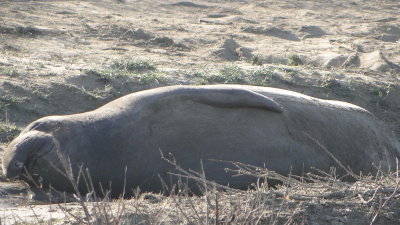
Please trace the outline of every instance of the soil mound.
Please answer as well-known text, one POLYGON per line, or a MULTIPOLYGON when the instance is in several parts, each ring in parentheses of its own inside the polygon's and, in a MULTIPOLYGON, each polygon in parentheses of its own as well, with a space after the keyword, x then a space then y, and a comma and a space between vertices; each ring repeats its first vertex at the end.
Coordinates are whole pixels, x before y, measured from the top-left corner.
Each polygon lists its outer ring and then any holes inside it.
POLYGON ((324 35, 326 35, 326 32, 321 29, 320 27, 316 26, 303 26, 297 31, 303 34, 302 39, 311 38, 318 38, 324 35))
POLYGON ((335 68, 358 68, 365 69, 373 71, 382 72, 387 72, 391 70, 399 71, 400 67, 387 59, 382 53, 383 52, 379 51, 375 51, 367 53, 342 54, 332 53, 325 53, 319 57, 318 62, 319 66, 330 69, 335 68))
POLYGON ((203 4, 199 4, 191 2, 186 1, 182 1, 182 2, 173 3, 171 4, 167 4, 170 6, 178 6, 182 7, 197 8, 212 8, 212 6, 205 5, 203 4))
POLYGON ((255 34, 259 34, 269 36, 271 36, 283 39, 294 41, 300 41, 300 39, 294 34, 288 31, 284 30, 280 28, 274 27, 266 27, 268 28, 261 27, 247 26, 249 27, 244 27, 243 26, 242 31, 255 34))
POLYGON ((152 38, 154 37, 152 36, 155 36, 150 33, 144 30, 144 29, 139 28, 137 29, 133 31, 131 31, 130 35, 127 30, 126 34, 131 38, 135 40, 148 40, 152 38))
POLYGON ((382 53, 380 50, 372 52, 363 54, 360 57, 361 66, 359 67, 372 70, 380 72, 386 72, 390 70, 390 69, 394 69, 396 71, 400 71, 400 66, 396 65, 388 60, 386 58, 382 53))
POLYGON ((251 49, 240 46, 235 40, 231 39, 224 39, 221 44, 220 42, 220 47, 213 51, 212 54, 224 60, 231 61, 235 61, 240 60, 244 58, 249 58, 253 55, 251 54, 252 50, 251 49))

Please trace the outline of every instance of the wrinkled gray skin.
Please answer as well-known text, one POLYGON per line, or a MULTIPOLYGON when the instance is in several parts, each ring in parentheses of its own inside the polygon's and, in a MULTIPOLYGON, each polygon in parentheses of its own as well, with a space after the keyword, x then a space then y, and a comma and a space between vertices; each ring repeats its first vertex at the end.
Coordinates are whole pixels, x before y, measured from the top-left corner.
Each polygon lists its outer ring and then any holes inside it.
MULTIPOLYGON (((74 115, 45 117, 32 123, 7 147, 3 160, 4 173, 9 178, 24 178, 27 172, 46 187, 50 184, 58 190, 73 192, 72 187, 59 170, 63 170, 59 160, 59 153, 69 157, 75 172, 80 165, 89 170, 96 191, 100 194, 99 183, 106 189, 111 186, 113 196, 121 195, 124 187, 125 167, 127 168, 126 177, 126 193, 138 186, 145 191, 159 191, 163 189, 158 174, 168 183, 171 179, 167 172, 174 171, 172 166, 160 158, 160 150, 166 155, 171 153, 181 167, 199 171, 201 159, 208 179, 237 188, 246 188, 255 179, 248 177, 234 177, 223 170, 231 165, 208 160, 212 159, 241 162, 259 166, 265 165, 269 169, 285 175, 291 173, 301 175, 315 167, 328 172, 331 167, 337 167, 339 175, 345 173, 325 150, 305 134, 310 135, 329 150, 343 165, 350 168, 356 173, 374 173, 375 169, 371 164, 382 165, 384 169, 394 165, 395 158, 400 155, 400 145, 388 131, 367 111, 354 105, 344 102, 321 100, 297 93, 274 88, 231 85, 216 85, 212 86, 175 86, 158 88, 127 95, 111 102, 93 111, 74 115)), ((81 191, 86 193, 85 186, 81 182, 81 191)))

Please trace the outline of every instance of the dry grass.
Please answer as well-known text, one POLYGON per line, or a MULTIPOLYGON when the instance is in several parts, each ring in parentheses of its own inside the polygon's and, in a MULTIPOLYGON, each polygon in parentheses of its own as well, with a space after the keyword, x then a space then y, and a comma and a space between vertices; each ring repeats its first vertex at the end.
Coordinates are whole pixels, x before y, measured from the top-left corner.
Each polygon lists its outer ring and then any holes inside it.
MULTIPOLYGON (((68 220, 67 224, 86 224, 91 225, 108 224, 213 224, 217 225, 228 224, 308 224, 312 223, 327 224, 338 222, 345 224, 387 224, 400 218, 397 209, 400 204, 400 187, 399 168, 393 173, 387 173, 381 170, 374 176, 357 176, 353 174, 358 180, 354 183, 347 183, 340 180, 336 175, 334 167, 329 173, 317 170, 301 177, 292 175, 283 176, 267 169, 231 161, 235 168, 231 171, 237 172, 237 176, 253 176, 257 178, 257 182, 253 184, 251 190, 239 190, 230 188, 205 179, 204 171, 189 171, 182 169, 175 161, 162 157, 176 169, 177 173, 170 175, 179 177, 182 181, 171 187, 164 187, 170 192, 165 194, 141 193, 139 188, 135 190, 134 197, 130 199, 111 199, 107 190, 102 193, 103 197, 99 197, 93 190, 93 185, 87 172, 80 168, 76 177, 72 172, 71 164, 66 157, 61 156, 65 173, 75 190, 74 198, 80 205, 80 210, 73 210, 66 204, 57 204, 57 208, 63 212, 68 220), (195 180, 202 195, 192 195, 190 189, 184 184, 186 179, 195 180), (91 191, 84 196, 79 192, 78 184, 82 178, 91 191), (280 181, 281 184, 271 188, 268 184, 268 180, 280 181)), ((60 221, 49 221, 45 224, 60 224, 60 221)), ((42 220, 32 224, 44 224, 42 220)))

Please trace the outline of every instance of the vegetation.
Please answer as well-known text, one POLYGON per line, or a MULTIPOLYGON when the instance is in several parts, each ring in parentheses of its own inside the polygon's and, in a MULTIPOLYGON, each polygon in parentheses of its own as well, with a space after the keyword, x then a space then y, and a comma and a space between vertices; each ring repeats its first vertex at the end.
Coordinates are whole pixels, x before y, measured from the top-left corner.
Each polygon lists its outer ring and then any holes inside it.
POLYGON ((220 70, 218 74, 213 77, 212 78, 213 81, 228 84, 240 84, 245 82, 244 75, 244 73, 240 67, 236 65, 232 64, 232 65, 225 66, 220 70))
MULTIPOLYGON (((233 163, 230 171, 240 176, 253 176, 256 181, 249 190, 239 190, 220 185, 207 179, 204 171, 188 171, 183 169, 172 160, 163 158, 175 168, 177 172, 174 176, 180 177, 183 181, 176 186, 166 187, 169 192, 164 195, 149 193, 141 193, 139 189, 134 190, 134 196, 131 200, 117 199, 110 199, 107 195, 103 198, 99 198, 93 190, 84 196, 77 188, 77 181, 82 180, 89 181, 88 186, 90 188, 90 177, 83 170, 75 176, 72 172, 68 159, 60 155, 65 174, 76 191, 74 198, 80 207, 75 209, 68 208, 66 204, 58 204, 57 210, 63 212, 72 224, 161 224, 309 224, 317 218, 319 222, 326 220, 348 224, 358 223, 383 224, 390 224, 397 211, 396 205, 400 205, 400 201, 397 197, 400 193, 400 180, 398 172, 393 173, 381 170, 374 176, 359 176, 344 168, 357 182, 353 183, 342 182, 335 169, 328 173, 317 170, 313 173, 308 173, 300 177, 292 175, 283 176, 267 169, 246 164, 238 163, 233 163), (185 184, 185 179, 195 180, 202 191, 202 195, 190 195, 191 191, 185 184), (280 185, 269 187, 267 180, 279 181, 280 185), (328 203, 332 208, 326 211, 321 211, 328 203)), ((58 219, 57 224, 63 222, 58 219)))
POLYGON ((288 64, 291 66, 298 66, 302 64, 303 64, 300 58, 301 57, 295 54, 291 55, 289 55, 288 58, 288 64))
POLYGON ((376 88, 371 91, 371 94, 379 98, 386 98, 390 93, 392 91, 395 89, 395 86, 391 84, 390 84, 386 86, 382 88, 383 87, 379 88, 376 88))
POLYGON ((254 65, 260 66, 263 65, 263 57, 260 55, 255 55, 253 56, 252 56, 251 60, 251 64, 254 65))
POLYGON ((137 60, 125 59, 127 60, 123 60, 115 62, 110 66, 110 68, 118 71, 140 72, 148 71, 152 71, 156 70, 156 68, 154 64, 151 61, 147 60, 137 60))
POLYGON ((11 77, 17 77, 21 75, 21 74, 18 70, 17 68, 13 67, 2 67, 4 68, 0 68, 0 75, 3 75, 11 77))
POLYGON ((3 95, 5 96, 0 96, 0 106, 6 107, 12 105, 16 105, 24 102, 27 98, 25 97, 19 97, 12 95, 3 95))
POLYGON ((107 81, 111 81, 117 78, 125 77, 129 78, 133 78, 138 80, 140 84, 148 84, 153 82, 157 83, 164 78, 164 73, 157 71, 156 67, 151 61, 147 60, 141 60, 123 59, 112 63, 111 65, 104 69, 89 69, 84 71, 88 75, 92 75, 97 76, 107 81))
POLYGON ((278 76, 278 74, 276 73, 274 68, 265 66, 260 69, 258 69, 250 71, 249 75, 251 79, 253 85, 259 85, 264 86, 268 84, 272 81, 272 79, 278 76))
POLYGON ((18 135, 20 131, 20 130, 15 124, 7 122, 0 122, 0 142, 5 143, 11 141, 11 139, 18 135))
POLYGON ((336 88, 341 87, 341 86, 340 82, 331 75, 329 74, 325 75, 320 78, 320 86, 324 88, 332 89, 336 88))
POLYGON ((188 71, 183 71, 183 73, 182 73, 185 77, 190 78, 196 78, 205 79, 210 76, 208 72, 206 71, 200 70, 196 69, 198 70, 188 71))
POLYGON ((387 99, 390 93, 395 90, 395 86, 391 84, 388 85, 383 87, 379 87, 372 90, 371 93, 373 95, 373 99, 371 101, 378 106, 383 108, 386 109, 390 108, 391 106, 390 102, 387 99))
POLYGON ((269 66, 258 67, 254 69, 243 69, 237 65, 231 64, 221 68, 216 72, 207 71, 204 69, 200 70, 188 71, 183 72, 184 76, 188 78, 193 80, 196 84, 204 85, 211 84, 238 84, 255 85, 262 86, 269 85, 274 79, 281 80, 279 73, 277 71, 279 67, 269 66))

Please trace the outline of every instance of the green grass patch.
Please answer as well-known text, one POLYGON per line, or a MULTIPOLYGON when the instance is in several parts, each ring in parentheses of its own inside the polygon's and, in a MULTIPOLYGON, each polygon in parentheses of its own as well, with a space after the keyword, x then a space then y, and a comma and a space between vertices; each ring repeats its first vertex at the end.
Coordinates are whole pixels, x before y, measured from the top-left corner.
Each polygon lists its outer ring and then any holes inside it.
POLYGON ((289 55, 287 59, 288 59, 288 64, 291 66, 298 66, 303 64, 301 59, 300 56, 299 56, 295 54, 291 55, 289 55))
POLYGON ((41 69, 45 68, 45 65, 41 62, 39 62, 35 65, 37 65, 37 67, 41 69))
POLYGON ((0 75, 2 75, 12 77, 17 77, 21 75, 21 73, 14 67, 6 67, 4 68, 0 68, 0 75))
POLYGON ((136 76, 141 84, 147 84, 155 82, 159 82, 165 78, 165 74, 160 72, 153 72, 151 73, 145 73, 137 74, 136 76))
POLYGON ((341 87, 341 85, 339 81, 332 76, 328 74, 321 77, 319 81, 320 81, 320 87, 325 88, 332 89, 341 87))
POLYGON ((251 81, 251 84, 256 85, 265 85, 271 82, 274 78, 278 76, 278 74, 276 73, 274 68, 268 67, 263 67, 263 68, 255 70, 249 72, 249 77, 251 81))
POLYGON ((376 88, 371 91, 372 92, 370 93, 376 97, 380 98, 384 98, 388 96, 392 90, 393 91, 395 88, 395 86, 391 84, 390 84, 385 87, 376 88))
POLYGON ((253 65, 257 65, 259 66, 263 65, 263 61, 264 61, 262 56, 260 55, 256 55, 252 56, 251 60, 251 64, 253 65))
POLYGON ((83 70, 86 75, 92 76, 96 76, 102 79, 109 81, 118 76, 121 76, 117 73, 113 71, 115 70, 106 69, 102 70, 92 68, 90 69, 83 70))
POLYGON ((223 67, 217 74, 209 78, 213 81, 214 81, 227 84, 241 84, 245 83, 245 74, 239 66, 235 65, 230 65, 223 67))
POLYGON ((185 77, 190 78, 198 78, 205 79, 210 76, 208 72, 201 70, 193 70, 189 71, 183 71, 182 73, 185 77))
POLYGON ((119 71, 139 72, 152 71, 156 70, 156 67, 151 61, 147 60, 123 60, 121 61, 115 62, 109 67, 112 69, 119 71))
POLYGON ((189 70, 185 70, 180 72, 184 77, 193 82, 195 82, 192 84, 199 85, 203 85, 210 84, 210 82, 212 82, 213 77, 208 70, 204 68, 200 68, 200 69, 189 70))
POLYGON ((299 71, 295 68, 290 67, 286 66, 280 66, 276 68, 284 72, 289 73, 295 73, 299 71))
POLYGON ((90 75, 96 76, 102 79, 109 81, 118 78, 126 77, 131 78, 137 78, 141 84, 147 84, 156 81, 156 82, 165 77, 163 73, 157 71, 156 67, 151 61, 147 60, 134 60, 129 59, 117 61, 113 63, 108 67, 104 69, 95 69, 93 68, 85 70, 85 74, 90 75))
POLYGON ((22 103, 27 99, 26 97, 22 98, 23 97, 18 97, 11 95, 2 95, 4 96, 0 96, 0 106, 5 106, 16 105, 22 103))
POLYGON ((195 82, 194 84, 198 85, 217 84, 242 84, 247 85, 268 86, 273 80, 277 80, 282 81, 277 70, 281 69, 280 67, 270 66, 266 66, 256 67, 252 69, 243 69, 237 65, 233 64, 225 66, 215 72, 211 72, 204 69, 191 71, 186 71, 182 72, 186 78, 188 78, 195 82))
POLYGON ((318 81, 319 83, 319 87, 324 88, 326 91, 331 92, 339 96, 350 98, 354 97, 354 86, 353 88, 351 82, 346 84, 346 82, 342 82, 335 78, 333 73, 328 73, 321 76, 318 81))
POLYGON ((6 122, 0 122, 0 142, 8 142, 10 141, 16 136, 20 133, 20 129, 14 124, 6 122))
POLYGON ((372 102, 384 109, 388 109, 391 107, 391 103, 387 100, 388 95, 395 89, 395 86, 392 84, 390 84, 384 87, 379 87, 374 89, 370 92, 373 97, 372 102))

